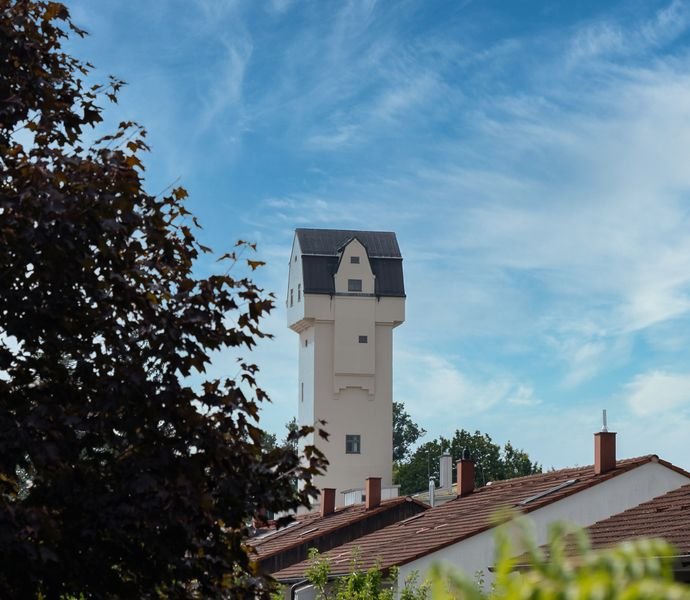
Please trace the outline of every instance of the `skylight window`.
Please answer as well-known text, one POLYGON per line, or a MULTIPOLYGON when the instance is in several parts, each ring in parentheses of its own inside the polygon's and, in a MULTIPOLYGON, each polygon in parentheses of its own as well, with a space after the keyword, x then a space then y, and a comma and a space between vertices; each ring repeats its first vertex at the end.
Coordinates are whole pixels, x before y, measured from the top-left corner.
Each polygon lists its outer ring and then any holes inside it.
POLYGON ((554 487, 529 497, 516 504, 523 506, 549 495, 559 491, 576 483, 579 482, 579 479, 572 479, 565 482, 554 487))
POLYGON ((425 512, 421 512, 408 518, 404 520, 399 523, 400 526, 403 526, 410 522, 418 519, 423 516, 424 516, 425 512))

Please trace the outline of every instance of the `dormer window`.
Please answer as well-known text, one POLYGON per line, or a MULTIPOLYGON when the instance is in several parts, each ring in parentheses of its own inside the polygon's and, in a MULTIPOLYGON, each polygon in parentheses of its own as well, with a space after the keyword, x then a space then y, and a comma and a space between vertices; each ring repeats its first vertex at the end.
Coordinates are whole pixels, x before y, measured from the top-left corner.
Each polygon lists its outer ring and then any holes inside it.
POLYGON ((351 256, 350 259, 350 263, 353 264, 360 264, 360 257, 358 256, 351 256))
POLYGON ((362 292, 362 280, 360 279, 348 279, 348 292, 362 292))

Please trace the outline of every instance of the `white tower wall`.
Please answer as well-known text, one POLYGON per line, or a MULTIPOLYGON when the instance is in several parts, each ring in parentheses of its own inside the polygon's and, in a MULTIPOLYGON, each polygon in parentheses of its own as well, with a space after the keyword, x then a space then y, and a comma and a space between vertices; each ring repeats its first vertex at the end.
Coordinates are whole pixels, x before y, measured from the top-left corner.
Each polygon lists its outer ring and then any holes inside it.
POLYGON ((392 486, 392 329, 404 321, 404 298, 375 295, 376 283, 366 248, 357 238, 350 240, 339 253, 332 282, 333 293, 304 293, 302 250, 296 235, 291 258, 287 302, 288 324, 299 336, 298 417, 300 425, 311 425, 322 419, 328 423, 323 427, 329 434, 329 441, 316 437, 303 443, 315 443, 326 455, 330 463, 326 474, 315 482, 318 488, 336 487, 336 502, 342 505, 345 490, 363 488, 365 479, 371 476, 381 477, 383 488, 392 486), (350 291, 348 280, 361 280, 361 291, 350 291), (359 447, 346 444, 347 436, 359 436, 359 447), (359 257, 359 262, 351 261, 350 256, 359 257))

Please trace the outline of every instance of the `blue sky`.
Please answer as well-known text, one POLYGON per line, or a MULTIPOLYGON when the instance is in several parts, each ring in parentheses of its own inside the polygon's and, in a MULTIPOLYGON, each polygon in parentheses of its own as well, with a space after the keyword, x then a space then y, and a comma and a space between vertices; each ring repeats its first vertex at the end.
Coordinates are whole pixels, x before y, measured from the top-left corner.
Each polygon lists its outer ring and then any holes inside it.
MULTIPOLYGON (((253 358, 262 369, 260 380, 274 401, 263 410, 262 425, 279 433, 297 409, 297 336, 287 329, 283 304, 294 227, 395 230, 405 259, 408 321, 395 332, 394 394, 432 437, 462 428, 487 432, 500 442, 510 440, 548 468, 592 462, 592 434, 600 425, 600 410, 607 407, 612 429, 618 431, 619 455, 657 454, 690 469, 690 2, 645 0, 620 2, 372 0, 164 0, 105 2, 74 0, 67 2, 77 23, 92 33, 88 39, 71 42, 71 51, 94 62, 101 77, 111 72, 129 82, 118 105, 107 110, 110 122, 133 118, 147 127, 153 151, 147 160, 149 189, 156 192, 178 179, 190 192, 189 206, 205 226, 200 238, 220 254, 240 238, 256 241, 267 265, 257 278, 280 299, 266 326, 276 339, 262 343, 253 358)), ((216 356, 213 374, 234 374, 234 356, 216 356)), ((197 267, 202 275, 215 269, 211 258, 197 267)))

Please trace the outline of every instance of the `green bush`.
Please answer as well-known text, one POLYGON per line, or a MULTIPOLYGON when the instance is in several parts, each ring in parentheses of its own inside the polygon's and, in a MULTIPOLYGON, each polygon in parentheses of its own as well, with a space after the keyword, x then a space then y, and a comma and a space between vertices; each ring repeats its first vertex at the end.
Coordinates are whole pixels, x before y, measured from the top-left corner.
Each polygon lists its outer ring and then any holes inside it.
MULTIPOLYGON (((315 547, 309 550, 309 557, 312 562, 306 573, 307 578, 317 591, 317 600, 392 600, 396 599, 395 584, 398 574, 397 568, 390 569, 386 578, 377 566, 365 571, 361 569, 359 563, 359 556, 356 551, 352 558, 351 571, 348 575, 332 580, 331 575, 331 562, 326 558, 321 556, 315 547)), ((401 600, 428 600, 430 587, 426 582, 420 585, 418 581, 418 575, 415 571, 406 581, 398 597, 401 600)))

